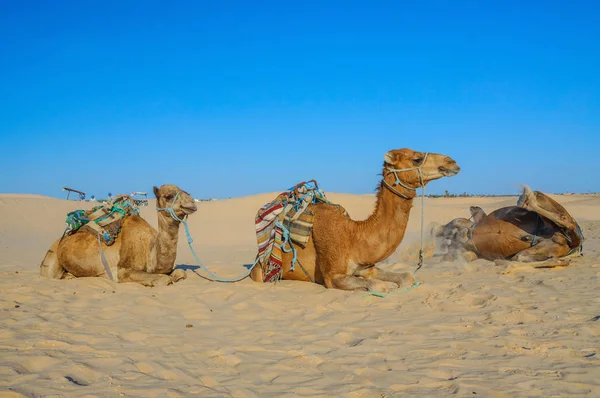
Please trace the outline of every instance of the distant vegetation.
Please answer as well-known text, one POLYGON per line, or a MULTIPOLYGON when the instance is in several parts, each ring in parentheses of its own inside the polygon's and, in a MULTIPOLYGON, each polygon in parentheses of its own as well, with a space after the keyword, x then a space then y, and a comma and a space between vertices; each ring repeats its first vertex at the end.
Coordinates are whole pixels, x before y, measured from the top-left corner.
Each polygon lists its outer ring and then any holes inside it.
MULTIPOLYGON (((460 194, 450 193, 447 189, 444 194, 427 194, 424 196, 431 198, 446 198, 469 197, 513 197, 521 195, 516 193, 514 194, 472 194, 465 192, 460 194)), ((577 194, 582 195, 594 195, 599 194, 594 192, 582 193, 578 193, 564 192, 562 193, 553 193, 556 195, 573 195, 577 194)))
POLYGON ((429 194, 425 197, 434 198, 445 198, 468 197, 509 197, 518 196, 518 194, 472 194, 465 192, 458 194, 450 193, 447 189, 444 194, 429 194))

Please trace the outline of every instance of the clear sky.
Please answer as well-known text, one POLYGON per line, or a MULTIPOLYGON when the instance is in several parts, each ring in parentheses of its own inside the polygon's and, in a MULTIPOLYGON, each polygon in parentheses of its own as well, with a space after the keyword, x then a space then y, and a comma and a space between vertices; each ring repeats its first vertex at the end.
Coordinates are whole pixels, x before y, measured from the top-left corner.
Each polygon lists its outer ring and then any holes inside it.
POLYGON ((428 192, 517 193, 519 184, 526 183, 544 192, 600 191, 600 1, 592 1, 246 1, 0 1, 0 192, 62 196, 61 186, 70 186, 98 196, 142 190, 151 191, 151 186, 174 182, 198 197, 229 197, 283 190, 300 181, 315 178, 326 192, 371 193, 377 184, 385 151, 403 147, 451 155, 463 169, 460 175, 431 183, 428 192))

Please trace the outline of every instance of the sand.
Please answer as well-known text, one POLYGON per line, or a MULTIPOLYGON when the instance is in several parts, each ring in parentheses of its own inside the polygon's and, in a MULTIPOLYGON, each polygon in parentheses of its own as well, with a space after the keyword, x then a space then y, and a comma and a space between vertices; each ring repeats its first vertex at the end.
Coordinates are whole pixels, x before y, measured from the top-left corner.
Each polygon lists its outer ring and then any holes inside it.
MULTIPOLYGON (((0 396, 256 397, 282 396, 383 397, 408 396, 511 397, 600 396, 600 196, 553 196, 578 220, 587 239, 583 257, 575 259, 569 267, 554 269, 520 269, 510 273, 483 259, 472 263, 441 262, 438 256, 427 259, 417 278, 424 283, 408 293, 394 293, 385 298, 367 297, 362 293, 330 290, 315 284, 288 281, 265 285, 246 280, 235 284, 210 283, 194 274, 188 266, 188 279, 167 287, 149 288, 133 283, 116 284, 105 279, 45 280, 38 275, 40 262, 50 244, 62 233, 66 211, 92 205, 32 195, 0 195, 0 396)), ((255 255, 254 216, 257 209, 274 197, 274 193, 228 200, 198 203, 199 210, 189 221, 196 249, 207 266, 222 276, 233 276, 243 271, 242 264, 252 262, 255 255)), ((426 225, 468 215, 468 206, 476 204, 488 211, 517 202, 516 197, 426 199, 426 225)), ((384 266, 390 269, 412 269, 415 265, 421 205, 415 201, 405 241, 384 266)), ((366 218, 373 208, 374 195, 329 194, 331 200, 343 204, 354 218, 366 218)), ((194 265, 182 230, 177 264, 194 265)), ((141 214, 156 227, 153 200, 141 214)))

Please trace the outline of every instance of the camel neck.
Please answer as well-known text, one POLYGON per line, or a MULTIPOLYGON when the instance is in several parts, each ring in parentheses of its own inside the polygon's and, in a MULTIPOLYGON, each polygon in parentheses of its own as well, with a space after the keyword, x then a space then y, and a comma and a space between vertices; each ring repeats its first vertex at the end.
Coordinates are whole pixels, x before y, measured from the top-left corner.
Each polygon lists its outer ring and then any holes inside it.
POLYGON ((403 195, 399 195, 387 187, 381 184, 377 194, 377 198, 375 210, 367 220, 358 223, 358 234, 359 242, 356 242, 356 247, 360 248, 360 254, 356 260, 362 264, 368 265, 377 263, 389 257, 397 248, 404 237, 415 192, 404 189, 403 191, 397 190, 403 195))
POLYGON ((164 273, 169 272, 174 268, 177 252, 177 247, 179 232, 179 227, 180 223, 170 217, 169 213, 162 211, 158 211, 158 234, 156 238, 156 242, 154 246, 154 250, 151 250, 150 255, 155 259, 149 259, 154 265, 154 273, 164 273))

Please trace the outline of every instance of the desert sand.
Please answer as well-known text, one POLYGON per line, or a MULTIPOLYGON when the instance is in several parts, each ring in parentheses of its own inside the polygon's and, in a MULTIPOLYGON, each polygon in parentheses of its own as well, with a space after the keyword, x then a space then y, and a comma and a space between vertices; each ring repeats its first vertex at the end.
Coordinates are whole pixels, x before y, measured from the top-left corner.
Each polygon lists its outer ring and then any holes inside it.
MULTIPOLYGON (((66 212, 93 205, 33 195, 0 195, 0 351, 0 396, 256 397, 279 396, 384 397, 407 396, 531 397, 600 396, 600 196, 553 196, 579 221, 585 235, 584 256, 574 259, 570 266, 556 269, 502 268, 482 259, 472 263, 441 262, 438 256, 429 256, 416 278, 423 284, 409 292, 395 292, 384 298, 336 290, 309 283, 285 281, 274 284, 257 284, 248 279, 234 284, 212 283, 196 275, 194 263, 181 228, 177 263, 187 269, 188 279, 167 287, 148 288, 132 283, 117 284, 102 278, 50 280, 39 277, 39 264, 49 246, 63 231, 66 212)), ((255 256, 254 216, 258 208, 275 197, 275 193, 202 203, 189 220, 195 247, 205 265, 221 276, 239 275, 255 256)), ((477 205, 488 211, 517 202, 515 197, 494 198, 426 198, 425 224, 447 222, 458 216, 468 217, 468 205, 477 205)), ((420 200, 415 200, 405 240, 395 254, 385 262, 385 268, 413 270, 416 264, 420 219, 420 200)), ((374 195, 330 194, 329 199, 343 205, 354 219, 365 219, 374 207, 374 195)), ((156 228, 154 201, 141 214, 156 228)))

